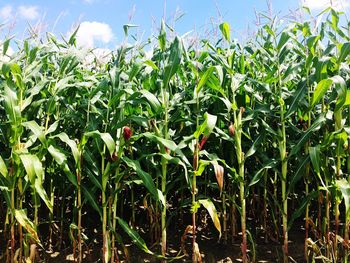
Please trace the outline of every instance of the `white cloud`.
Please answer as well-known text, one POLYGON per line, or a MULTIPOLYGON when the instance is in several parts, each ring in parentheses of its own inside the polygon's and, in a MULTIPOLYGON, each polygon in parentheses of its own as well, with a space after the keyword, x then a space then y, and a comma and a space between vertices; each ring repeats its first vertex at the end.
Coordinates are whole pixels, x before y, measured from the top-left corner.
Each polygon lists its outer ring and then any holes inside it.
POLYGON ((22 5, 18 7, 18 13, 20 17, 21 18, 30 20, 34 20, 38 18, 39 16, 39 11, 37 6, 28 6, 22 5))
POLYGON ((96 1, 94 0, 83 0, 84 3, 91 4, 96 1))
POLYGON ((91 48, 95 46, 96 41, 98 42, 102 42, 105 44, 109 43, 112 39, 113 37, 113 33, 111 28, 108 24, 94 21, 90 22, 89 21, 85 21, 80 24, 80 27, 77 34, 77 44, 83 46, 91 48))
POLYGON ((13 9, 11 5, 7 5, 3 6, 0 10, 0 17, 5 20, 6 20, 12 17, 13 16, 12 11, 13 9))
POLYGON ((0 50, 0 62, 9 62, 11 58, 14 53, 14 50, 10 47, 12 46, 9 46, 5 55, 3 55, 3 48, 1 45, 0 50))
POLYGON ((302 0, 302 4, 305 6, 309 7, 310 9, 314 9, 319 10, 324 9, 331 6, 335 9, 337 10, 341 10, 350 6, 350 0, 302 0))

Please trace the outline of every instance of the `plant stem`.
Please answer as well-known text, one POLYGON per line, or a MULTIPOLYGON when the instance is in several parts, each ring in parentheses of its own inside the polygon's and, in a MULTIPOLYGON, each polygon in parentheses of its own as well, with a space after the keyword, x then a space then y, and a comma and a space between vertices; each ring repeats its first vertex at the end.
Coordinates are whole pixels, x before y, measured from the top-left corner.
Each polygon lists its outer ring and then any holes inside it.
POLYGON ((268 240, 267 225, 267 214, 268 216, 267 209, 267 171, 265 171, 264 174, 264 189, 263 200, 263 228, 265 232, 265 242, 266 244, 268 240))
MULTIPOLYGON (((49 214, 49 250, 52 250, 52 240, 53 230, 52 226, 53 222, 53 209, 49 214)), ((53 205, 54 203, 54 195, 55 197, 53 183, 53 178, 51 178, 50 181, 50 200, 53 205)))
MULTIPOLYGON (((22 262, 23 250, 23 229, 21 225, 20 224, 18 225, 19 241, 20 248, 19 255, 19 262, 22 262)), ((23 178, 19 177, 18 182, 18 187, 20 198, 17 200, 19 201, 18 204, 19 209, 22 209, 22 205, 23 191, 22 179, 23 178)))
MULTIPOLYGON (((199 141, 197 137, 195 140, 194 156, 193 161, 193 171, 194 171, 192 179, 192 209, 193 207, 192 216, 192 262, 197 262, 198 260, 196 248, 196 212, 197 208, 196 201, 196 191, 197 193, 196 179, 199 162, 199 141)), ((196 109, 197 113, 196 118, 196 128, 200 127, 199 126, 199 98, 197 94, 196 103, 196 109)))
POLYGON ((282 179, 281 183, 282 191, 282 201, 283 205, 282 218, 283 229, 284 251, 284 262, 288 262, 288 231, 287 227, 288 223, 288 207, 286 190, 287 174, 287 169, 286 148, 286 137, 284 119, 284 113, 282 105, 281 106, 281 114, 282 126, 281 130, 282 134, 282 140, 280 143, 280 152, 282 164, 282 179))
POLYGON ((79 169, 78 168, 77 175, 77 181, 78 185, 77 192, 77 199, 78 217, 78 226, 77 224, 78 230, 78 238, 77 236, 78 242, 78 263, 81 263, 82 261, 82 249, 81 230, 81 223, 82 211, 81 192, 81 174, 79 169))
MULTIPOLYGON (((113 202, 113 217, 112 226, 114 231, 116 232, 116 227, 117 209, 118 197, 118 193, 116 193, 113 202)), ((114 261, 115 256, 117 256, 117 252, 118 254, 115 244, 115 232, 112 236, 111 247, 111 262, 113 263, 114 261)), ((116 177, 118 176, 119 172, 119 167, 118 165, 116 172, 116 177)), ((119 187, 119 183, 115 183, 115 189, 118 189, 119 187)))
POLYGON ((330 258, 330 237, 329 239, 330 231, 330 202, 329 197, 328 186, 327 184, 326 201, 326 235, 326 257, 329 258, 330 258))
MULTIPOLYGON (((199 155, 198 150, 199 152, 198 145, 198 140, 196 140, 195 150, 194 157, 193 165, 194 173, 192 179, 192 207, 195 207, 196 205, 196 173, 198 169, 199 155)), ((196 252, 196 213, 195 208, 193 212, 192 210, 192 236, 193 234, 192 243, 192 262, 197 262, 198 260, 197 256, 195 250, 196 252)))
MULTIPOLYGON (((161 242, 162 246, 162 255, 165 256, 167 252, 167 240, 166 219, 166 210, 167 198, 166 194, 167 174, 167 166, 168 162, 163 156, 161 159, 162 171, 161 190, 164 197, 164 202, 161 213, 161 224, 162 238, 161 242)), ((164 98, 165 113, 164 118, 164 138, 168 140, 168 103, 166 98, 167 94, 163 94, 164 98)), ((163 153, 164 155, 167 151, 168 150, 163 147, 163 153)))
POLYGON ((11 209, 12 207, 11 216, 11 231, 10 229, 11 235, 11 263, 14 263, 15 247, 15 220, 14 216, 15 202, 15 190, 14 187, 11 191, 11 209))
POLYGON ((223 217, 222 215, 223 223, 223 236, 224 244, 228 243, 227 242, 227 219, 226 202, 226 198, 224 190, 224 186, 223 188, 222 193, 222 202, 223 208, 222 206, 223 212, 223 217))
POLYGON ((162 208, 161 215, 161 220, 162 238, 162 255, 165 256, 167 251, 167 240, 166 221, 166 190, 167 170, 167 161, 162 156, 162 175, 161 190, 163 194, 165 202, 165 203, 162 208))
POLYGON ((234 114, 235 132, 234 136, 236 153, 239 169, 240 187, 240 194, 241 210, 242 208, 241 215, 241 220, 242 242, 241 247, 242 255, 242 259, 243 263, 248 262, 247 253, 247 244, 246 221, 246 205, 245 194, 245 190, 244 159, 244 154, 242 150, 242 125, 242 121, 243 108, 241 108, 237 116, 236 111, 234 114))
MULTIPOLYGON (((286 190, 287 178, 287 169, 288 165, 287 161, 286 140, 285 118, 284 116, 285 104, 283 100, 282 91, 282 85, 280 68, 279 55, 279 51, 277 50, 276 54, 278 81, 278 95, 280 110, 280 120, 281 127, 279 130, 279 134, 281 138, 279 140, 279 147, 281 163, 281 177, 282 199, 282 214, 283 236, 283 240, 284 262, 287 263, 288 261, 288 203, 288 199, 286 190)), ((275 37, 275 47, 277 47, 277 41, 275 37)))
POLYGON ((103 189, 102 192, 102 228, 103 246, 103 263, 107 263, 106 256, 107 251, 108 253, 107 241, 108 243, 107 232, 107 209, 106 196, 105 189, 103 189))

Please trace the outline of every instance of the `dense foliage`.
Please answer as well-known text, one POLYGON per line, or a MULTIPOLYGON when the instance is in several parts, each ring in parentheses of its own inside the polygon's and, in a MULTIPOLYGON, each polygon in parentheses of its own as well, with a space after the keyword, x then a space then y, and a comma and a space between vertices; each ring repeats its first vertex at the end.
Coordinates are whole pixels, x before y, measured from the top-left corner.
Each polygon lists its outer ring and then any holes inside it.
MULTIPOLYGON (((340 25, 343 18, 336 10, 325 10, 327 19, 283 24, 275 17, 259 28, 255 38, 242 45, 231 39, 229 24, 220 24, 222 37, 217 43, 201 40, 201 48, 188 44, 185 37, 167 38, 166 25, 162 22, 156 45, 122 45, 105 64, 96 60, 86 64, 86 57, 93 53, 76 47, 75 34, 61 42, 48 33, 47 41, 26 40, 15 54, 5 60, 11 39, 3 40, 3 58, 0 64, 0 213, 1 230, 5 240, 0 242, 0 257, 9 262, 38 262, 41 253, 70 248, 77 262, 83 261, 83 254, 89 239, 97 238, 100 245, 102 262, 115 262, 130 257, 123 241, 127 233, 140 249, 164 261, 174 256, 167 251, 167 227, 189 214, 191 225, 183 225, 183 250, 177 257, 191 253, 193 262, 201 261, 201 249, 196 239, 201 233, 197 226, 202 211, 207 211, 216 234, 224 242, 239 237, 243 262, 256 261, 255 243, 260 235, 266 240, 279 240, 283 246, 284 262, 288 262, 288 231, 304 225, 306 262, 318 258, 326 262, 347 262, 349 241, 350 199, 350 150, 349 146, 350 124, 349 58, 350 48, 350 27, 340 25), (137 231, 138 215, 141 205, 147 212, 142 214, 150 244, 146 244, 137 231), (186 237, 192 241, 191 249, 185 249, 186 237), (150 249, 150 245, 159 242, 161 246, 150 249), (117 246, 123 255, 117 253, 117 246)), ((129 27, 125 25, 126 39, 129 27)))

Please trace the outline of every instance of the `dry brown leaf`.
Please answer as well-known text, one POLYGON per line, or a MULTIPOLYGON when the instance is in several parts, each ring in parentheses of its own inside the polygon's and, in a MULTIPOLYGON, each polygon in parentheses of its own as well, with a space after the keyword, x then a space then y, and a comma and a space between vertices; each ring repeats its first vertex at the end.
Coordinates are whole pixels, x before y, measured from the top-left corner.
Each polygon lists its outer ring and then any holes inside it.
POLYGON ((224 180, 224 170, 223 166, 219 165, 217 161, 215 160, 216 161, 212 161, 212 166, 213 164, 215 174, 217 181, 220 192, 220 194, 222 193, 224 180))

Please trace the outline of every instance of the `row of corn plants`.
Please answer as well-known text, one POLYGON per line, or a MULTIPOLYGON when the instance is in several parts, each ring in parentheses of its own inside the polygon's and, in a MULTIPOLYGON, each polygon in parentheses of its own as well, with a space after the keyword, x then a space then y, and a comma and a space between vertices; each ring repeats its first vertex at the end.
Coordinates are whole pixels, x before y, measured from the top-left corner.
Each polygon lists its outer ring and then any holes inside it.
POLYGON ((0 63, 0 208, 0 260, 7 262, 40 262, 55 251, 70 250, 74 261, 83 263, 94 239, 101 262, 134 261, 125 243, 130 238, 140 249, 164 262, 189 258, 194 262, 203 262, 203 254, 198 239, 202 234, 202 220, 207 217, 212 235, 222 243, 240 242, 242 262, 255 262, 259 259, 258 239, 281 244, 281 260, 288 263, 292 257, 288 251, 291 230, 304 237, 305 263, 320 259, 324 262, 346 262, 349 254, 350 182, 350 93, 348 87, 350 80, 349 56, 350 52, 350 28, 340 12, 328 9, 309 21, 282 22, 276 17, 264 17, 265 23, 257 29, 257 34, 243 45, 232 39, 229 23, 219 25, 221 34, 216 44, 203 38, 199 43, 184 36, 174 36, 174 30, 162 20, 158 36, 146 43, 129 44, 129 32, 134 25, 124 25, 125 41, 104 64, 98 57, 88 63, 86 57, 93 56, 94 52, 77 47, 75 37, 79 28, 67 39, 60 41, 48 33, 45 40, 31 38, 18 43, 7 37, 2 42, 2 59, 0 63), (169 231, 174 231, 174 224, 181 233, 177 253, 169 252, 169 231), (18 49, 13 56, 6 56, 9 46, 17 43, 18 49))

